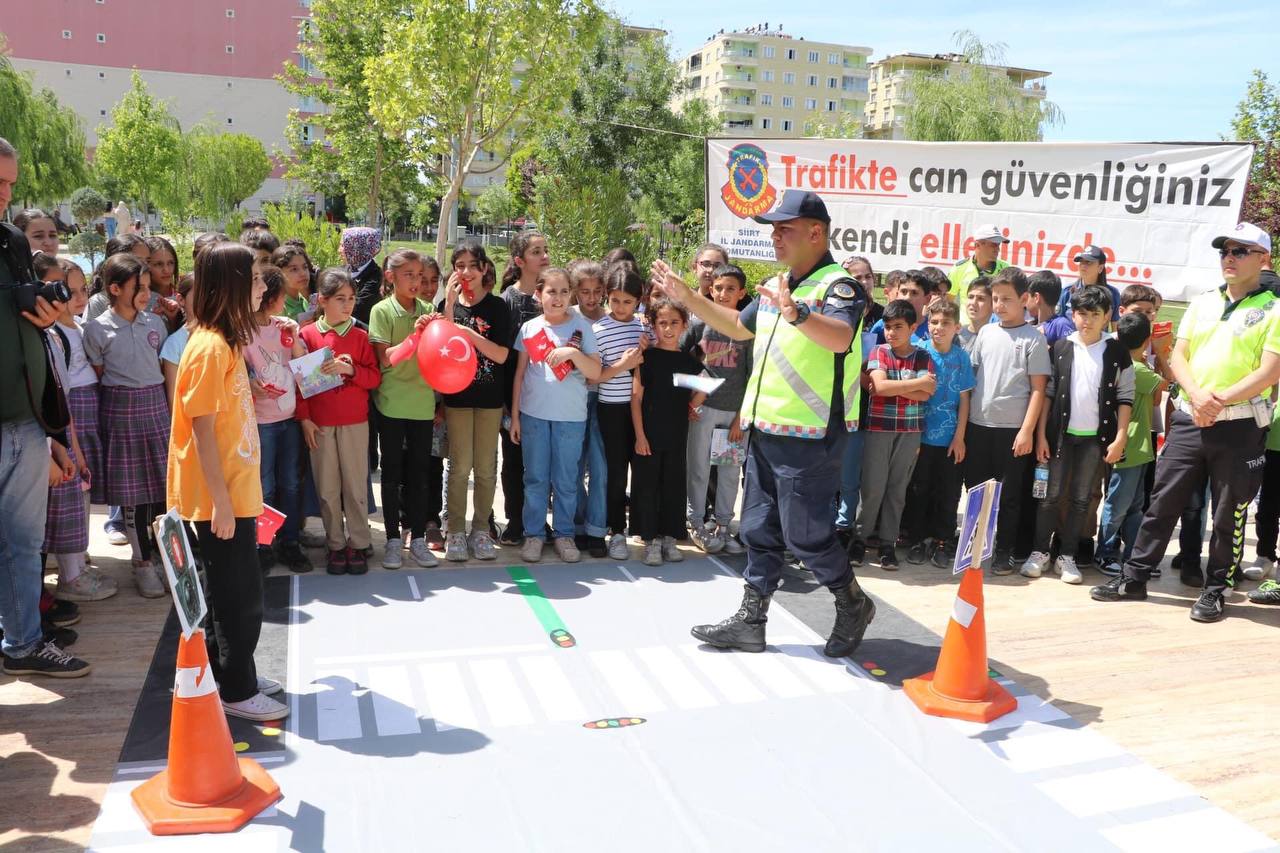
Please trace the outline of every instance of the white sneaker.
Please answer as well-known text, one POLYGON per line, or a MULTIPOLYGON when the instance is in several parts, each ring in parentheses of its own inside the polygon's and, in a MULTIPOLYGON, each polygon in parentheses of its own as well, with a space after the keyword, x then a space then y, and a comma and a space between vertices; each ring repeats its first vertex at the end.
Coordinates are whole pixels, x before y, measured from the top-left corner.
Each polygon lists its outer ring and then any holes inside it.
POLYGON ((471 545, 472 553, 477 560, 490 561, 496 559, 496 545, 493 539, 487 531, 479 531, 472 534, 471 541, 471 545))
POLYGON ((420 567, 429 568, 438 566, 439 562, 437 557, 432 553, 425 538, 412 539, 409 548, 411 557, 420 567))
POLYGON ((232 716, 254 721, 273 721, 283 719, 289 715, 289 707, 259 692, 248 699, 232 703, 222 702, 225 714, 232 716))
POLYGON ((520 550, 521 559, 526 562, 540 562, 544 543, 543 536, 526 536, 520 550))
POLYGON ((116 594, 118 590, 117 582, 112 578, 98 573, 85 570, 71 582, 64 582, 59 579, 55 594, 57 598, 70 601, 87 602, 103 600, 116 594))
POLYGON ((625 536, 619 533, 615 533, 610 537, 608 547, 608 555, 610 559, 624 561, 631 559, 631 553, 625 536))
POLYGON ((282 692, 283 686, 279 681, 258 675, 257 680, 257 688, 260 693, 266 696, 271 696, 282 692))
POLYGON ((1243 568, 1242 573, 1246 579, 1254 581, 1260 581, 1273 577, 1275 570, 1275 562, 1268 558, 1258 555, 1251 564, 1243 568))
POLYGON ((110 544, 119 546, 129 544, 127 535, 123 530, 113 529, 107 531, 107 539, 110 544))
POLYGON ((1049 554, 1043 552, 1035 551, 1026 560, 1020 570, 1020 574, 1025 577, 1032 578, 1038 578, 1042 576, 1044 570, 1048 567, 1050 560, 1049 554))
POLYGON ((404 547, 402 538, 389 538, 386 542, 382 564, 383 568, 390 569, 398 569, 402 567, 403 563, 402 551, 404 547))
POLYGON ((1061 575, 1061 580, 1065 583, 1076 585, 1082 583, 1083 577, 1074 559, 1070 557, 1059 556, 1054 564, 1055 572, 1061 575))
POLYGON ((724 553, 732 555, 737 555, 745 552, 745 548, 735 535, 732 535, 726 527, 721 526, 718 531, 724 542, 724 553))
POLYGON ((567 563, 575 563, 580 561, 581 557, 580 551, 572 537, 556 537, 554 544, 554 548, 560 559, 567 563))
POLYGON ((680 550, 676 541, 673 537, 662 537, 662 550, 663 558, 668 562, 681 562, 684 558, 680 550))
POLYGON ((457 533, 451 533, 447 536, 445 555, 446 560, 456 562, 465 562, 468 558, 468 553, 466 537, 465 533, 459 532, 457 533))
POLYGON ((661 566, 663 563, 663 543, 660 537, 648 541, 645 545, 643 560, 644 565, 649 566, 661 566))
POLYGON ((135 565, 133 569, 135 584, 140 595, 145 598, 160 598, 165 596, 166 592, 164 585, 160 577, 156 572, 153 565, 147 563, 142 565, 135 565))
POLYGON ((724 549, 725 545, 724 539, 718 529, 713 524, 705 527, 695 524, 691 529, 691 535, 695 545, 709 555, 718 553, 724 549))

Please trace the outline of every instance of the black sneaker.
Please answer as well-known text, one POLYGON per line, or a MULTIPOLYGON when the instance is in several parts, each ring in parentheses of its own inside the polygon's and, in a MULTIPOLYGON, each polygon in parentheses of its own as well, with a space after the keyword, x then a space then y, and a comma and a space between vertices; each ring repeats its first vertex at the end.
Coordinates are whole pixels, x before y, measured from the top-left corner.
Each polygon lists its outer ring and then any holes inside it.
POLYGON ((276 562, 276 555, 273 547, 269 545, 258 545, 257 550, 259 566, 264 575, 268 574, 274 566, 276 562))
POLYGON ((331 575, 343 575, 348 573, 349 563, 348 549, 329 550, 326 568, 327 573, 331 575))
POLYGON ((1121 575, 1110 580, 1106 583, 1091 588, 1090 593, 1092 600, 1110 602, 1128 600, 1141 601, 1147 598, 1146 583, 1138 580, 1121 575))
POLYGON ((925 563, 927 559, 927 551, 929 546, 926 542, 922 541, 914 544, 910 547, 907 557, 908 562, 915 565, 920 565, 925 563))
POLYGON ((357 549, 349 547, 346 551, 347 557, 347 573, 353 575, 362 575, 368 573, 368 560, 367 549, 357 549))
POLYGON ((879 550, 879 562, 882 569, 888 571, 896 571, 899 567, 895 546, 891 545, 882 545, 879 550))
POLYGON ((1004 576, 1013 574, 1015 570, 1015 561, 1010 552, 1006 551, 997 550, 993 552, 991 574, 995 576, 1004 576))
POLYGON ((46 643, 52 642, 64 649, 74 645, 78 639, 78 634, 74 629, 55 626, 46 619, 42 619, 42 641, 46 643))
POLYGON ((1194 621, 1208 623, 1220 621, 1225 617, 1224 601, 1223 592, 1216 590, 1205 590, 1190 609, 1190 618, 1194 621))
POLYGON ((1248 600, 1253 603, 1271 605, 1280 605, 1280 583, 1274 580, 1269 579, 1264 581, 1257 589, 1250 591, 1247 595, 1248 600))
POLYGON ((583 534, 575 534, 574 539, 575 546, 581 551, 587 550, 587 543, 588 537, 584 532, 583 534))
POLYGON ((608 554, 608 548, 605 539, 602 537, 586 536, 586 542, 585 549, 592 558, 605 558, 608 554))
POLYGON ((11 676, 32 675, 60 678, 76 678, 88 675, 92 667, 89 663, 68 654, 52 642, 46 642, 42 647, 24 657, 16 658, 4 654, 2 668, 4 673, 11 676))
POLYGON ((302 550, 297 541, 283 543, 278 554, 280 560, 292 573, 305 573, 313 570, 312 563, 302 550))
POLYGON ((865 543, 859 540, 853 540, 850 544, 847 551, 849 562, 851 566, 862 566, 865 561, 865 557, 867 548, 865 543))
POLYGON ((50 609, 42 614, 42 618, 56 627, 65 627, 75 624, 80 621, 81 617, 80 609, 77 603, 68 600, 56 599, 50 609))
POLYGON ((497 540, 500 544, 514 546, 520 546, 523 544, 524 536, 522 525, 513 522, 509 522, 497 540))
POLYGON ((1120 561, 1113 557, 1107 557, 1100 561, 1098 568, 1100 573, 1108 577, 1118 577, 1122 572, 1122 565, 1120 561))
POLYGON ((954 562, 953 544, 941 541, 935 541, 931 547, 929 554, 929 560, 930 564, 937 568, 944 569, 951 568, 954 562))

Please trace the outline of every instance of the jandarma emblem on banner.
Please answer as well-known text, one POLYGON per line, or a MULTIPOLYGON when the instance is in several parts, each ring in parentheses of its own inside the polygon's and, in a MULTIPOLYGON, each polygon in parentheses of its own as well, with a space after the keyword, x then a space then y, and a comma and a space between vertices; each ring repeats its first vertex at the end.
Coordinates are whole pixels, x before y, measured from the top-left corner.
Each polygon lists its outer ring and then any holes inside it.
POLYGON ((773 206, 777 193, 768 180, 768 159, 764 151, 754 144, 744 143, 735 147, 729 152, 727 167, 729 180, 722 186, 721 194, 726 207, 740 218, 748 218, 765 212, 773 206))

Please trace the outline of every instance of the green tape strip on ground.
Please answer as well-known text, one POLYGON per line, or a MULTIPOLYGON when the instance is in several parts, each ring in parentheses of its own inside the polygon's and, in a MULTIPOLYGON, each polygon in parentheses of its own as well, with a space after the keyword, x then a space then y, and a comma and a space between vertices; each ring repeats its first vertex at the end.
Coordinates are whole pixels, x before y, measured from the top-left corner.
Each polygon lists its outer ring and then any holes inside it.
POLYGON ((562 648, 568 648, 576 645, 576 641, 565 625, 552 605, 528 570, 519 566, 512 566, 507 569, 509 575, 538 620, 548 634, 553 644, 562 648))

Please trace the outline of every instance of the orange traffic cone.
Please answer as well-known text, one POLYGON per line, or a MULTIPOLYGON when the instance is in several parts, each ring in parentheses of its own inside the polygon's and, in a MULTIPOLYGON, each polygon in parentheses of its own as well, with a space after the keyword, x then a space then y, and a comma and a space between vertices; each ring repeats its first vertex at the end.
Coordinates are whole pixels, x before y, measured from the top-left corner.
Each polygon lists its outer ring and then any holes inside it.
POLYGON ((203 631, 197 629, 190 638, 180 638, 171 722, 167 768, 132 791, 134 803, 153 835, 233 832, 281 797, 278 785, 253 758, 237 758, 214 679, 210 670, 203 631))
POLYGON ((927 714, 979 722, 989 722, 1014 710, 1018 702, 1009 692, 990 678, 986 648, 982 572, 980 568, 972 568, 964 571, 935 671, 903 683, 904 692, 927 714))

